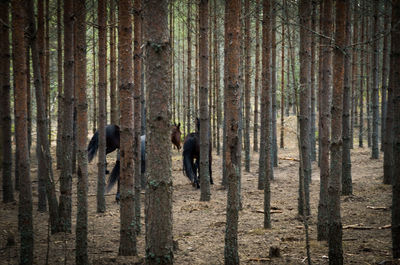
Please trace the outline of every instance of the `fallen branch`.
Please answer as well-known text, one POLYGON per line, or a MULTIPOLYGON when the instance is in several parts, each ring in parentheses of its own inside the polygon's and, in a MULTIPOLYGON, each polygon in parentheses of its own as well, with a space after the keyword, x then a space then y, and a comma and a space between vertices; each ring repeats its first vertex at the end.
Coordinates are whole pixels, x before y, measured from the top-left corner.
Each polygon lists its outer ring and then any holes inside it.
POLYGON ((290 158, 282 157, 277 158, 281 160, 286 160, 300 162, 300 160, 296 158, 294 158, 288 157, 290 158))
POLYGON ((355 225, 351 225, 343 226, 343 229, 347 229, 364 230, 368 230, 377 229, 381 230, 383 229, 387 229, 391 228, 391 225, 386 225, 378 227, 361 226, 361 224, 353 224, 355 225))
POLYGON ((368 209, 377 210, 388 210, 388 208, 386 207, 380 207, 370 206, 365 207, 368 209))
POLYGON ((269 258, 251 258, 247 261, 260 262, 271 261, 271 259, 269 258))
MULTIPOLYGON (((281 210, 270 210, 270 212, 271 214, 276 213, 283 213, 283 211, 281 210)), ((252 212, 260 213, 264 213, 264 210, 256 210, 252 212)))

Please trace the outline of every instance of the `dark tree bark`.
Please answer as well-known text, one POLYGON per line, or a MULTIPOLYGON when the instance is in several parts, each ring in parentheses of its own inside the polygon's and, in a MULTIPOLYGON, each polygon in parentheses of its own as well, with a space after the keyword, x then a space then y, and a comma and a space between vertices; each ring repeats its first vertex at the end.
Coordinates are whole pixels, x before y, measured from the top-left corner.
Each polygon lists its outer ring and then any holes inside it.
POLYGON ((133 20, 134 18, 134 85, 133 89, 134 99, 134 158, 134 185, 135 189, 134 192, 135 216, 136 232, 139 233, 141 229, 141 196, 140 198, 141 190, 141 172, 140 168, 141 162, 141 144, 140 140, 141 132, 141 105, 142 65, 142 19, 142 0, 136 0, 133 7, 134 15, 133 20))
POLYGON ((32 205, 32 191, 30 173, 30 162, 28 152, 27 121, 26 67, 24 31, 25 23, 25 1, 15 0, 12 3, 12 30, 13 60, 13 68, 15 79, 15 94, 16 126, 15 131, 18 136, 16 151, 19 155, 18 165, 20 176, 20 188, 18 208, 18 228, 20 235, 20 257, 19 264, 33 264, 34 237, 33 228, 32 205))
MULTIPOLYGON (((271 22, 271 90, 272 88, 271 95, 271 99, 272 129, 271 127, 272 133, 271 137, 272 145, 272 160, 271 162, 274 168, 278 166, 277 137, 277 131, 276 133, 277 126, 276 124, 277 120, 276 116, 277 116, 276 92, 277 88, 276 73, 276 24, 277 0, 272 0, 271 5, 272 5, 271 22)), ((275 175, 271 174, 271 179, 273 179, 275 175)))
POLYGON ((262 80, 261 103, 261 130, 260 137, 259 178, 258 189, 264 189, 264 228, 271 228, 270 203, 270 181, 273 177, 272 152, 272 98, 271 75, 271 0, 264 0, 263 4, 262 39, 263 37, 262 54, 262 80))
POLYGON ((250 52, 251 48, 250 43, 251 34, 250 27, 250 0, 245 0, 245 8, 244 12, 245 16, 245 28, 244 26, 245 42, 244 52, 245 60, 245 78, 244 91, 245 111, 244 115, 245 119, 244 139, 245 159, 245 171, 250 173, 250 119, 251 121, 250 112, 250 92, 251 88, 250 71, 251 64, 250 59, 250 52))
POLYGON ((392 193, 392 236, 393 256, 394 260, 400 258, 400 84, 400 33, 398 29, 400 20, 400 0, 392 1, 392 21, 391 42, 391 59, 390 68, 391 66, 390 75, 390 83, 389 85, 392 92, 392 97, 389 98, 392 100, 393 126, 394 131, 393 136, 393 156, 394 168, 392 193))
POLYGON ((61 0, 57 0, 57 94, 57 100, 58 104, 57 113, 57 126, 56 147, 56 151, 57 169, 61 169, 62 159, 62 149, 63 151, 62 142, 62 126, 63 108, 64 104, 63 93, 63 74, 62 61, 63 57, 62 52, 62 27, 61 23, 62 19, 61 14, 61 0))
POLYGON ((346 44, 346 33, 345 29, 346 23, 346 1, 342 0, 337 0, 336 5, 336 16, 335 41, 337 46, 334 48, 333 61, 333 79, 332 102, 331 112, 332 116, 331 131, 330 162, 330 177, 328 183, 328 194, 329 224, 328 234, 329 256, 329 264, 343 264, 342 233, 342 226, 340 210, 340 189, 342 173, 342 165, 341 161, 342 155, 342 124, 343 102, 344 68, 344 63, 345 57, 343 50, 346 44))
MULTIPOLYGON (((361 67, 360 72, 360 81, 359 88, 360 90, 359 95, 360 99, 359 106, 360 110, 359 115, 359 147, 363 148, 363 138, 364 116, 364 82, 365 76, 364 78, 365 68, 365 52, 364 45, 361 46, 360 67, 361 67)), ((364 43, 365 39, 365 19, 366 21, 365 15, 362 15, 361 28, 360 27, 361 35, 361 43, 364 43)), ((361 7, 365 8, 365 2, 361 7)))
POLYGON ((133 88, 132 77, 133 73, 132 60, 133 53, 132 48, 132 2, 128 0, 120 0, 118 3, 118 26, 119 24, 118 36, 119 44, 118 48, 120 67, 119 82, 120 104, 120 125, 121 130, 120 139, 121 171, 120 176, 121 193, 120 218, 120 238, 119 255, 126 256, 137 255, 136 242, 136 225, 133 225, 135 220, 134 205, 134 196, 133 192, 134 186, 134 137, 133 96, 133 88))
POLYGON ((254 99, 254 116, 253 143, 253 150, 254 152, 258 152, 259 143, 258 142, 258 127, 259 127, 258 123, 259 117, 258 119, 259 109, 259 89, 260 61, 260 25, 260 21, 259 23, 260 17, 260 5, 259 0, 256 0, 255 21, 256 40, 255 51, 255 70, 254 99))
POLYGON ((92 50, 93 70, 93 79, 92 77, 93 83, 93 88, 92 93, 93 101, 92 106, 93 104, 92 128, 93 135, 96 132, 97 128, 97 89, 96 80, 97 82, 96 75, 96 49, 95 32, 96 24, 95 19, 96 11, 95 4, 95 0, 92 0, 93 12, 93 16, 92 23, 93 21, 92 34, 92 50))
POLYGON ((192 47, 192 42, 191 38, 192 32, 191 23, 191 1, 188 1, 187 4, 187 83, 186 104, 186 115, 187 113, 186 122, 187 132, 190 133, 191 127, 191 93, 192 77, 191 79, 192 59, 191 53, 192 47))
MULTIPOLYGON (((39 51, 40 66, 40 70, 42 82, 42 88, 44 96, 42 100, 44 100, 45 104, 46 118, 48 114, 47 109, 47 93, 45 85, 46 83, 46 71, 45 40, 45 24, 44 17, 44 0, 38 0, 37 8, 38 10, 38 23, 37 35, 39 51)), ((38 212, 47 212, 46 196, 45 181, 47 172, 45 170, 45 161, 42 159, 38 159, 38 169, 37 173, 38 185, 38 212)), ((40 140, 39 126, 37 126, 37 144, 36 153, 38 158, 42 158, 42 150, 38 147, 41 145, 40 140)), ((48 130, 48 125, 45 129, 48 130)))
POLYGON ((42 150, 38 154, 38 158, 43 164, 43 175, 47 200, 48 199, 51 230, 52 234, 58 232, 61 230, 59 217, 58 204, 55 188, 52 166, 52 160, 48 136, 48 129, 45 105, 45 98, 43 87, 43 83, 41 79, 38 45, 35 33, 36 31, 33 9, 34 11, 34 4, 32 0, 27 1, 27 11, 29 26, 30 45, 32 49, 32 59, 34 74, 34 78, 37 113, 37 121, 39 145, 38 150, 42 150))
MULTIPOLYGON (((31 68, 30 61, 30 48, 28 42, 30 41, 26 40, 25 44, 26 50, 26 64, 27 72, 26 70, 27 77, 26 81, 27 89, 27 115, 28 145, 28 153, 30 157, 31 144, 32 142, 32 124, 31 97, 31 71, 30 66, 31 68)), ((1 158, 1 154, 0 157, 0 164, 2 163, 1 158)), ((1 149, 1 143, 0 145, 0 151, 1 149)), ((0 136, 1 138, 1 134, 0 132, 0 136)))
POLYGON ((222 111, 221 101, 220 80, 220 64, 219 59, 220 61, 219 54, 219 33, 218 16, 217 11, 218 9, 216 0, 214 0, 214 11, 215 9, 214 18, 213 30, 214 38, 214 77, 216 96, 216 108, 217 122, 216 131, 217 151, 217 155, 220 155, 221 143, 220 138, 221 140, 220 131, 222 111))
MULTIPOLYGON (((284 73, 285 65, 285 24, 282 17, 281 22, 281 41, 282 39, 281 46, 281 100, 280 105, 281 111, 281 115, 280 140, 280 148, 284 148, 284 119, 285 99, 285 76, 284 78, 285 71, 284 73)), ((285 8, 286 4, 285 0, 283 0, 283 8, 285 8)), ((282 11, 283 15, 284 11, 282 11)))
POLYGON ((309 106, 311 106, 311 46, 311 33, 306 29, 311 28, 311 13, 312 11, 311 2, 305 0, 304 2, 300 2, 299 7, 299 15, 301 28, 300 29, 300 94, 299 92, 300 100, 300 111, 299 116, 300 134, 301 158, 301 169, 303 172, 299 174, 299 189, 298 212, 299 216, 310 215, 309 188, 309 184, 311 181, 311 146, 310 142, 311 120, 311 110, 309 106), (305 198, 305 202, 303 202, 302 189, 304 189, 305 198), (307 207, 305 210, 303 206, 307 207))
MULTIPOLYGON (((315 87, 315 78, 316 58, 315 60, 316 52, 316 34, 311 33, 311 78, 310 82, 311 96, 311 109, 310 132, 310 140, 311 160, 316 162, 316 140, 315 136, 316 128, 316 101, 315 92, 316 94, 315 87)), ((311 31, 316 32, 316 21, 317 1, 313 0, 312 3, 311 27, 311 31)))
MULTIPOLYGON (((319 131, 321 145, 320 162, 320 190, 318 208, 318 213, 317 236, 318 240, 328 240, 328 194, 329 162, 330 127, 331 126, 330 105, 332 74, 332 54, 331 39, 320 37, 321 55, 321 63, 322 67, 321 72, 321 86, 319 92, 320 96, 320 111, 319 115, 320 133, 319 131)), ((324 0, 321 4, 320 13, 321 31, 322 35, 327 36, 333 32, 333 0, 324 0)))
MULTIPOLYGON (((384 151, 384 146, 386 131, 385 132, 386 124, 387 94, 388 75, 389 57, 389 42, 390 44, 389 34, 384 34, 383 47, 382 70, 382 78, 381 85, 382 83, 381 92, 381 151, 384 151)), ((390 2, 386 1, 385 0, 384 23, 384 33, 388 32, 390 28, 389 17, 390 7, 390 2)), ((384 182, 385 184, 385 179, 384 182)))
POLYGON ((98 171, 97 194, 97 212, 105 212, 106 208, 105 195, 105 182, 106 160, 106 132, 105 132, 107 116, 106 107, 106 94, 107 85, 106 60, 107 54, 106 47, 107 43, 106 30, 106 0, 98 0, 98 32, 99 40, 98 45, 99 49, 98 56, 99 71, 98 88, 98 128, 99 136, 98 159, 98 171))
POLYGON ((209 143, 211 143, 210 139, 208 103, 207 99, 209 91, 208 89, 209 85, 208 72, 208 39, 209 32, 208 21, 208 0, 201 0, 199 3, 199 44, 199 60, 199 80, 200 88, 199 86, 200 124, 200 182, 201 192, 200 201, 209 201, 211 196, 210 188, 209 153, 211 146, 209 143))
POLYGON ((173 252, 172 213, 172 187, 171 164, 171 147, 169 135, 164 132, 169 131, 170 123, 169 98, 169 86, 170 74, 168 65, 170 53, 170 47, 168 27, 168 1, 150 0, 144 1, 144 21, 143 19, 146 56, 146 81, 148 93, 153 96, 149 98, 148 107, 147 122, 149 130, 146 146, 148 152, 146 169, 148 178, 146 188, 146 260, 148 264, 173 264, 174 259, 173 252))
POLYGON ((239 264, 238 241, 238 215, 240 203, 239 194, 239 181, 240 177, 239 172, 240 154, 238 153, 239 145, 238 133, 239 127, 239 105, 240 98, 239 77, 240 43, 239 39, 240 33, 240 16, 241 4, 239 0, 225 1, 225 32, 227 38, 226 57, 225 65, 227 74, 226 79, 227 84, 225 91, 226 109, 225 107, 226 118, 225 122, 227 139, 226 140, 226 164, 228 192, 227 197, 227 208, 225 238, 224 258, 225 264, 239 264))
POLYGON ((73 145, 71 144, 73 141, 73 120, 74 98, 73 92, 74 90, 74 68, 73 35, 74 16, 73 13, 73 1, 69 0, 65 0, 64 3, 64 103, 63 116, 64 114, 63 123, 63 160, 60 179, 60 193, 59 210, 61 226, 62 231, 71 232, 71 216, 72 173, 72 151, 73 145))
MULTIPOLYGON (((372 150, 371 159, 379 159, 379 134, 378 136, 379 123, 379 73, 378 69, 379 65, 379 41, 375 40, 372 44, 372 56, 371 54, 372 60, 372 93, 371 97, 372 105, 372 150)), ((373 34, 374 39, 378 32, 378 23, 379 25, 378 19, 379 5, 379 1, 375 0, 373 8, 374 9, 373 24, 373 34)))
MULTIPOLYGON (((351 52, 349 48, 346 48, 346 52, 344 60, 344 71, 343 104, 342 127, 342 139, 343 143, 342 154, 342 175, 341 182, 342 186, 341 195, 348 195, 352 194, 352 186, 351 163, 351 159, 350 150, 351 146, 350 137, 351 137, 350 130, 350 125, 351 91, 351 52)), ((348 47, 351 43, 351 10, 350 1, 346 1, 346 16, 345 35, 346 33, 345 42, 345 46, 348 47)))
POLYGON ((77 49, 76 53, 78 59, 75 63, 77 74, 77 86, 75 89, 75 94, 77 98, 76 102, 77 120, 77 164, 78 162, 77 173, 78 180, 77 187, 77 212, 76 235, 76 264, 88 264, 88 244, 87 240, 88 230, 88 203, 87 199, 88 193, 88 156, 86 148, 87 144, 88 122, 87 115, 86 82, 86 5, 84 0, 74 1, 74 6, 76 17, 77 28, 76 35, 76 45, 77 49))
POLYGON ((0 100, 1 126, 2 138, 1 136, 2 144, 2 177, 3 203, 14 202, 14 193, 12 179, 12 147, 11 136, 12 138, 11 127, 10 84, 10 54, 9 31, 9 27, 6 25, 10 22, 9 15, 10 13, 9 2, 5 1, 0 3, 0 19, 6 23, 1 25, 0 32, 0 58, 1 62, 0 67, 0 86, 1 96, 0 100))
MULTIPOLYGON (((51 102, 50 79, 50 0, 46 0, 45 5, 45 60, 45 82, 44 84, 46 105, 47 109, 46 109, 48 121, 48 130, 49 146, 51 147, 52 136, 51 123, 52 119, 51 118, 51 102)), ((44 186, 43 184, 43 190, 44 188, 45 184, 44 186)))
POLYGON ((117 83, 116 85, 117 78, 116 73, 117 75, 116 68, 116 25, 115 12, 116 14, 115 1, 113 0, 109 0, 110 9, 109 7, 110 35, 109 33, 110 39, 110 111, 110 124, 119 124, 118 117, 117 90, 117 83))
MULTIPOLYGON (((357 124, 357 80, 359 72, 358 65, 358 50, 355 45, 352 49, 352 59, 351 82, 351 114, 350 137, 350 147, 352 150, 354 143, 354 128, 357 124)), ((358 1, 354 1, 353 10, 353 35, 352 39, 353 43, 358 43, 358 23, 359 17, 358 10, 358 1)))
MULTIPOLYGON (((366 82, 366 109, 367 131, 367 142, 369 149, 372 145, 372 141, 371 118, 371 107, 372 99, 371 95, 372 87, 372 80, 371 76, 373 76, 371 64, 372 64, 372 46, 370 41, 373 37, 372 30, 373 32, 373 24, 370 17, 366 17, 366 28, 365 26, 366 33, 366 38, 368 41, 365 46, 366 54, 366 64, 365 68, 366 76, 365 74, 366 82)), ((366 12, 371 12, 367 6, 366 12)))

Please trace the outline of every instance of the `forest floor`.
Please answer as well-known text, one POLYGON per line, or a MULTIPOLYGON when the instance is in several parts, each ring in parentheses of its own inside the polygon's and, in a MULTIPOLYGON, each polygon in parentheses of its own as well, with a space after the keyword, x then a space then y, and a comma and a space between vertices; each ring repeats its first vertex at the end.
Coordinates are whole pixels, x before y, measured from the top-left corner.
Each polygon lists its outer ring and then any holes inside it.
MULTIPOLYGON (((295 117, 290 117, 285 128, 285 148, 278 150, 279 164, 274 171, 275 178, 271 184, 271 205, 275 211, 272 215, 272 229, 263 229, 263 191, 257 190, 258 168, 258 153, 252 152, 250 173, 242 170, 242 190, 243 208, 239 215, 239 226, 238 239, 240 260, 242 264, 306 264, 305 233, 303 223, 298 219, 297 212, 298 180, 298 161, 292 160, 298 158, 295 122, 295 117), (280 257, 269 258, 269 250, 271 246, 279 247, 280 257)), ((343 232, 343 245, 345 264, 378 264, 391 259, 391 233, 390 226, 391 186, 382 184, 383 174, 383 166, 382 153, 379 160, 370 160, 370 151, 367 147, 359 148, 355 140, 355 148, 351 152, 352 164, 353 196, 342 196, 341 201, 343 232)), ((222 157, 213 152, 213 175, 215 184, 211 188, 211 202, 199 202, 200 191, 193 188, 182 172, 182 159, 180 151, 172 150, 173 196, 173 232, 176 248, 174 254, 175 264, 224 264, 224 239, 226 219, 226 191, 221 187, 222 157)), ((107 208, 106 213, 96 213, 96 187, 97 169, 96 160, 89 165, 89 192, 88 243, 89 259, 92 264, 141 264, 145 252, 144 219, 142 210, 142 232, 137 239, 139 258, 118 257, 120 224, 119 213, 120 207, 115 201, 115 188, 106 196, 107 208)), ((34 210, 35 264, 44 264, 48 254, 48 264, 75 264, 76 177, 73 180, 73 233, 52 235, 48 238, 48 214, 37 212, 37 160, 32 156, 31 177, 33 181, 34 210)), ((18 240, 17 223, 18 203, 7 204, 0 203, 0 264, 18 264, 18 240), (16 238, 16 245, 9 247, 5 246, 9 236, 16 238)), ((309 223, 311 256, 313 264, 328 264, 328 250, 327 243, 317 241, 317 211, 319 195, 319 173, 317 162, 312 163, 312 183, 310 188, 311 216, 309 223)), ((109 155, 108 166, 111 171, 116 155, 109 155)), ((59 175, 59 171, 55 171, 56 179, 59 175)), ((35 148, 31 147, 33 156, 35 148)))

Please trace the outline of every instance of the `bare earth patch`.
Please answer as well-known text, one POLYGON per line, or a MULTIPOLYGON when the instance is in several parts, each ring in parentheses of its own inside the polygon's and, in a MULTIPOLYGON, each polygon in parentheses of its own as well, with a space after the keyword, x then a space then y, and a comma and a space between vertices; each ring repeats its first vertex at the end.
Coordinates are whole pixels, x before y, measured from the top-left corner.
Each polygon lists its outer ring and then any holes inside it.
MULTIPOLYGON (((272 229, 263 229, 263 191, 257 190, 258 166, 258 153, 252 153, 250 172, 244 172, 243 166, 242 183, 243 210, 239 214, 239 243, 240 259, 242 264, 304 264, 306 255, 304 236, 304 227, 297 217, 298 172, 297 151, 294 130, 286 127, 285 149, 279 149, 279 166, 274 170, 275 178, 271 184, 273 213, 272 218, 272 229), (270 246, 279 247, 280 257, 269 257, 270 246)), ((391 186, 382 184, 383 174, 382 154, 379 160, 370 160, 370 151, 366 148, 361 149, 355 146, 352 153, 353 196, 342 196, 343 241, 345 264, 375 264, 391 259, 390 209, 391 205, 391 186)), ((181 153, 173 149, 173 166, 172 170, 174 187, 173 199, 175 254, 175 264, 223 264, 226 200, 226 191, 221 186, 221 156, 213 155, 213 175, 215 183, 211 188, 212 193, 211 202, 199 202, 200 191, 193 188, 182 172, 182 162, 181 153)), ((89 201, 88 240, 89 258, 92 264, 142 264, 145 252, 144 219, 142 217, 142 233, 138 237, 138 247, 139 257, 118 257, 119 237, 119 205, 115 203, 115 187, 107 197, 107 211, 100 214, 96 212, 96 190, 97 166, 95 161, 89 166, 89 201)), ((0 264, 18 264, 18 258, 17 203, 7 204, 0 203, 0 264), (7 240, 14 237, 16 244, 12 246, 7 246, 7 240)), ((73 234, 50 235, 49 264, 74 264, 76 208, 76 177, 73 181, 73 234)), ((328 254, 327 243, 316 241, 317 208, 319 196, 319 172, 317 163, 313 162, 311 193, 310 243, 313 264, 328 264, 328 254)), ((48 214, 37 212, 37 168, 34 156, 31 174, 33 182, 35 246, 35 264, 44 264, 46 259, 48 231, 48 214)), ((115 153, 108 157, 109 170, 114 164, 115 153)), ((58 180, 59 172, 55 171, 58 180)))

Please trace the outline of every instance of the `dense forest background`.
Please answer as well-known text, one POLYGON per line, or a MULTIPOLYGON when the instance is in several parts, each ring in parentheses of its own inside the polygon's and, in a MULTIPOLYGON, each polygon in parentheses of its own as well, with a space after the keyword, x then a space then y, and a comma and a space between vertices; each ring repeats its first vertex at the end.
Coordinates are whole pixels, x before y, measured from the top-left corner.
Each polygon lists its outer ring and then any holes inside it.
POLYGON ((307 264, 397 264, 400 254, 400 0, 323 0, 319 1, 265 0, 118 0, 1 0, 0 5, 0 108, 1 126, 0 135, 2 194, 0 226, 0 258, 8 264, 145 264, 237 264, 241 263, 307 264), (118 180, 116 201, 113 185, 118 180))

